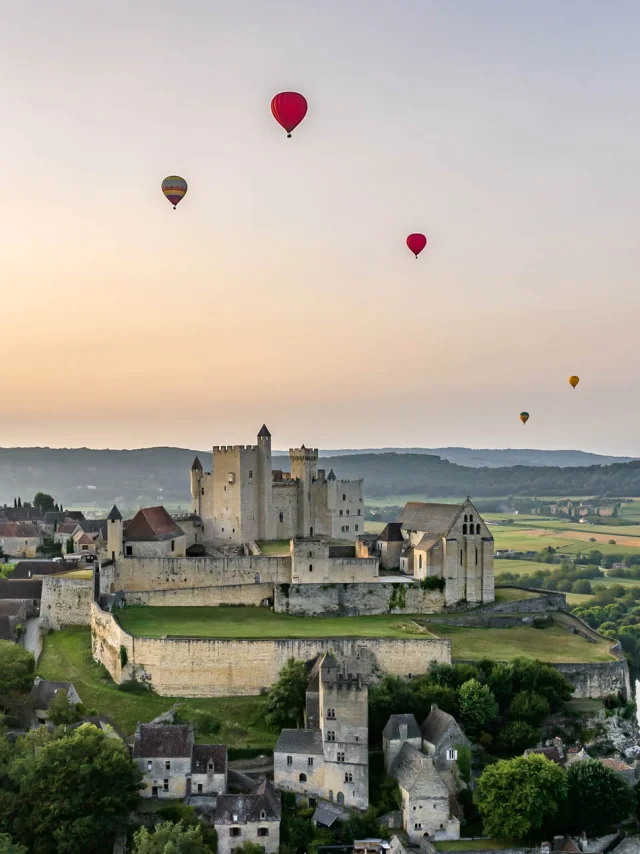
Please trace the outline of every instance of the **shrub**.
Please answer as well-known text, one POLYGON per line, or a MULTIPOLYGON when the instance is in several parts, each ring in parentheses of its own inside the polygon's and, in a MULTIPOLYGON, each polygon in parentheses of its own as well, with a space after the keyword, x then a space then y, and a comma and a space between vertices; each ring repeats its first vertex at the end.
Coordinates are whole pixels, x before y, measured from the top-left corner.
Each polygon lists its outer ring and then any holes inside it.
POLYGON ((128 655, 126 647, 122 644, 120 647, 120 659, 121 667, 126 667, 128 660, 128 655))

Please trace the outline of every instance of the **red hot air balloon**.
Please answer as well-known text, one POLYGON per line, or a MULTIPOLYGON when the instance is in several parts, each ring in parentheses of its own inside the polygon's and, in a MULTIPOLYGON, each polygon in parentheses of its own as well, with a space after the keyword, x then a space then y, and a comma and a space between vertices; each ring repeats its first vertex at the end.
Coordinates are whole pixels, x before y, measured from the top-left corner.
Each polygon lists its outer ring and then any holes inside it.
POLYGON ((304 118, 307 112, 307 102, 303 95, 295 92, 281 92, 272 99, 271 108, 272 113, 277 122, 287 131, 287 137, 290 138, 292 132, 304 118))
POLYGON ((426 236, 420 233, 412 233, 406 238, 406 243, 411 252, 413 252, 417 260, 419 255, 427 245, 427 240, 426 236))

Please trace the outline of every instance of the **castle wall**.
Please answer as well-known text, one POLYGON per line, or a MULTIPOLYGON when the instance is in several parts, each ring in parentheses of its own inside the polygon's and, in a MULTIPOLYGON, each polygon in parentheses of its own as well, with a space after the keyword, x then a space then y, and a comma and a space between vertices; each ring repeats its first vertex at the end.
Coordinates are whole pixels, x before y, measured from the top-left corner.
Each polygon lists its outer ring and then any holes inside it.
POLYGON ((126 538, 124 543, 125 555, 131 554, 134 558, 157 558, 184 557, 186 553, 186 536, 180 536, 172 540, 152 541, 127 541, 126 538))
POLYGON ((378 576, 378 558, 331 557, 328 541, 313 539, 306 540, 293 540, 292 551, 291 582, 303 584, 308 583, 316 584, 322 582, 363 582, 375 580, 378 576))
POLYGON ((311 487, 312 503, 312 513, 314 520, 314 534, 326 536, 332 538, 354 540, 360 534, 364 532, 363 480, 327 480, 314 482, 311 487))
POLYGON ((186 588, 200 588, 212 586, 251 584, 260 583, 289 583, 291 576, 291 560, 289 556, 276 557, 239 555, 221 558, 123 558, 116 562, 113 582, 115 590, 135 591, 186 588))
POLYGON ((162 696, 203 697, 242 695, 256 695, 269 688, 277 679, 281 669, 292 656, 297 660, 312 661, 322 652, 331 651, 339 662, 345 659, 357 659, 358 669, 366 679, 378 678, 380 671, 403 677, 427 673, 433 662, 448 663, 451 659, 450 641, 441 639, 365 638, 342 638, 235 640, 200 638, 134 638, 122 629, 112 615, 101 611, 96 604, 91 603, 93 658, 102 662, 117 683, 126 680, 134 671, 139 679, 150 681, 155 691, 162 696))
POLYGON ((49 576, 43 578, 42 593, 40 608, 40 624, 46 628, 58 629, 66 625, 90 625, 90 607, 93 591, 93 580, 60 578, 49 576))
POLYGON ((274 590, 274 584, 253 584, 192 588, 184 588, 165 590, 125 591, 123 601, 128 605, 147 605, 157 607, 190 607, 197 606, 206 607, 243 605, 248 606, 260 606, 265 599, 273 600, 274 590))
POLYGON ((297 531, 298 507, 298 499, 299 489, 297 481, 273 482, 272 487, 272 529, 274 538, 279 540, 284 539, 289 539, 295 536, 297 531))
POLYGON ((438 590, 424 590, 417 585, 401 583, 376 583, 336 584, 296 584, 275 586, 274 610, 300 616, 337 616, 370 615, 388 613, 409 614, 441 613, 445 607, 445 598, 443 593, 438 590))
POLYGON ((213 466, 211 474, 213 509, 212 541, 220 543, 240 543, 259 539, 258 450, 257 446, 222 446, 213 448, 213 466))

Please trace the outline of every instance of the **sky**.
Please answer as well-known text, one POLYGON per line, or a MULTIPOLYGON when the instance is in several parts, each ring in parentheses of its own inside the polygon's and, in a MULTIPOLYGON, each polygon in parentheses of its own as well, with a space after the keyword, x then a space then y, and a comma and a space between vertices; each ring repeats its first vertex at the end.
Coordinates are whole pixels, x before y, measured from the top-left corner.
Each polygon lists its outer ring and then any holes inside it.
POLYGON ((640 7, 636 1, 514 0, 224 0, 4 0, 0 41, 3 189, 0 213, 0 351, 2 362, 0 446, 195 447, 252 442, 263 421, 270 426, 275 447, 438 446, 572 448, 640 456, 637 329, 640 305, 640 54, 637 49, 640 7), (283 89, 303 92, 310 110, 291 140, 273 120, 269 101, 283 89), (176 212, 162 196, 159 183, 169 174, 182 174, 190 189, 176 212), (416 262, 403 241, 413 230, 426 233, 429 245, 416 262), (582 377, 576 392, 566 382, 571 373, 582 377), (517 418, 522 409, 532 414, 525 428, 517 418))

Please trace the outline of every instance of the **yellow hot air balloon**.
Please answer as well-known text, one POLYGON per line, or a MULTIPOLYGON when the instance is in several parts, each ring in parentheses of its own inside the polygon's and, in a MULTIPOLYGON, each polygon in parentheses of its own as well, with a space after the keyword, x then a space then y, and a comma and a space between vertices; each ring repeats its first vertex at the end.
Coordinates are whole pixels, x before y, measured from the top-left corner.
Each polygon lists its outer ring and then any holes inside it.
POLYGON ((519 416, 523 424, 526 424, 530 417, 528 412, 521 412, 519 416))
POLYGON ((569 377, 569 382, 571 386, 575 389, 579 382, 579 377, 575 375, 573 375, 569 377))

